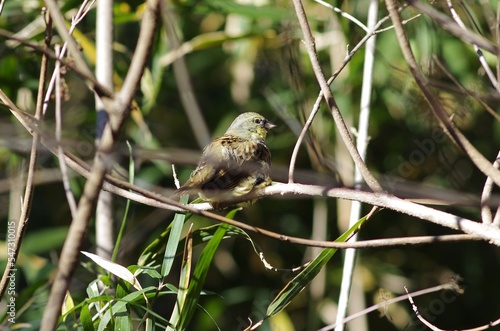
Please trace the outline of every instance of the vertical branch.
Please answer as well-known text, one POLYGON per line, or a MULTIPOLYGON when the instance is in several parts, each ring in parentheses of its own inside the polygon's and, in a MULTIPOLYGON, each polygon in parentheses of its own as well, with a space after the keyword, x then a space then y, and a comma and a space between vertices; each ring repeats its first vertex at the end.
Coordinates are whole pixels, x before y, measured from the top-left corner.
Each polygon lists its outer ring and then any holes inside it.
MULTIPOLYGON (((59 262, 57 271, 40 326, 40 331, 51 331, 56 329, 61 307, 79 260, 79 253, 86 235, 90 218, 93 211, 106 174, 110 165, 109 155, 114 145, 114 138, 119 132, 129 114, 130 104, 143 73, 153 41, 156 29, 159 4, 159 0, 149 0, 146 7, 137 44, 128 73, 121 91, 113 98, 107 110, 110 115, 110 121, 104 130, 93 163, 90 173, 91 174, 84 186, 83 194, 79 202, 77 213, 70 225, 67 237, 64 243, 59 262)), ((61 13, 50 13, 57 17, 62 17, 61 13)), ((49 2, 54 0, 45 0, 49 2)))
MULTIPOLYGON (((57 154, 59 161, 60 168, 62 176, 62 180, 64 189, 70 210, 72 218, 76 215, 76 211, 77 207, 76 202, 71 190, 65 157, 64 152, 62 145, 62 119, 61 102, 62 98, 61 93, 61 84, 60 77, 61 73, 60 68, 60 63, 61 62, 57 61, 55 67, 54 73, 56 78, 55 83, 55 92, 56 90, 55 99, 55 111, 56 125, 55 134, 57 145, 57 154)), ((58 56, 59 58, 61 49, 59 45, 56 45, 55 50, 57 58, 58 56)))
POLYGON ((67 23, 62 14, 59 8, 59 6, 56 0, 44 0, 45 4, 48 9, 50 15, 58 32, 67 45, 70 52, 73 60, 76 66, 78 66, 82 73, 87 77, 93 77, 92 72, 84 59, 74 39, 72 38, 70 33, 67 28, 67 23))
MULTIPOLYGON (((96 78, 98 82, 108 89, 113 90, 113 56, 112 52, 113 36, 113 0, 98 0, 97 5, 96 32, 96 78)), ((113 231, 114 227, 113 222, 113 204, 112 193, 105 191, 101 191, 97 202, 96 213, 96 243, 97 247, 96 254, 110 260, 113 249, 113 231)), ((107 122, 107 115, 104 104, 97 94, 95 97, 97 118, 96 126, 97 130, 96 141, 98 145, 107 122)))
MULTIPOLYGON (((292 154, 290 162, 288 178, 288 183, 294 183, 294 173, 296 160, 300 146, 306 135, 307 131, 311 125, 314 118, 319 110, 320 103, 323 97, 322 91, 321 90, 315 102, 312 110, 295 144, 292 154)), ((387 16, 378 21, 373 28, 373 30, 369 31, 347 55, 344 60, 340 67, 334 72, 332 76, 328 79, 327 83, 329 86, 350 61, 354 55, 370 38, 376 34, 378 28, 390 18, 387 16)), ((324 5, 323 1, 316 1, 324 5)))
MULTIPOLYGON (((94 0, 89 3, 89 0, 84 0, 77 13, 72 19, 72 23, 69 30, 69 35, 72 35, 73 31, 75 30, 77 25, 89 11, 95 1, 94 0)), ((44 116, 51 98, 55 83, 56 73, 54 72, 47 87, 47 89, 44 100, 42 112, 44 116)), ((59 59, 63 59, 65 55, 67 50, 68 42, 64 42, 62 48, 58 57, 59 59)))
POLYGON ((358 168, 369 188, 377 192, 383 191, 381 186, 369 171, 358 152, 347 127, 344 121, 339 109, 331 92, 319 62, 315 47, 315 43, 309 25, 301 0, 293 0, 294 5, 304 38, 304 42, 315 74, 326 102, 331 112, 339 133, 351 156, 354 162, 358 168))
MULTIPOLYGON (((376 43, 376 38, 375 36, 367 41, 364 62, 359 122, 357 132, 356 146, 362 159, 364 160, 366 153, 369 141, 368 131, 369 127, 370 109, 373 81, 373 71, 376 43)), ((343 272, 336 320, 343 320, 346 316, 353 276, 356 257, 356 249, 348 249, 345 251, 343 272)), ((368 11, 367 28, 372 32, 377 22, 378 6, 378 0, 371 0, 368 11)), ((360 219, 362 204, 358 201, 351 201, 351 207, 349 225, 351 227, 360 219)), ((363 177, 357 166, 354 170, 354 187, 360 190, 363 177)), ((341 323, 336 327, 335 331, 343 331, 345 324, 341 323)), ((357 233, 349 240, 352 241, 357 241, 357 233)))
MULTIPOLYGON (((22 240, 28 223, 34 189, 33 183, 38 153, 38 148, 41 137, 35 130, 33 137, 30 155, 30 159, 28 168, 27 179, 22 206, 21 214, 17 224, 15 244, 14 261, 16 261, 21 245, 22 240)), ((39 82, 37 94, 37 102, 34 116, 36 120, 42 119, 43 98, 46 82, 48 61, 48 57, 44 54, 42 56, 40 68, 39 82)), ((46 22, 45 41, 44 48, 49 49, 52 38, 52 22, 48 14, 45 21, 46 22)), ((5 269, 0 282, 0 297, 2 297, 5 291, 10 270, 8 266, 5 269)), ((2 95, 2 99, 6 98, 6 95, 2 95)), ((6 100, 2 101, 7 104, 6 100)))

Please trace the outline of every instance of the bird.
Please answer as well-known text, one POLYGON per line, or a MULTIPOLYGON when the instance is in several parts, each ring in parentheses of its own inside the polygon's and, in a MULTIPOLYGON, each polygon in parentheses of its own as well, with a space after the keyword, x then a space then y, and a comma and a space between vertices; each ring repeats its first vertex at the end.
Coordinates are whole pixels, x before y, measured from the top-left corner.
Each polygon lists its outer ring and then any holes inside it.
POLYGON ((271 154, 265 142, 268 131, 277 126, 259 114, 254 112, 245 112, 236 117, 225 133, 214 140, 204 148, 199 163, 187 182, 178 189, 172 196, 176 199, 184 194, 197 194, 204 200, 210 203, 213 208, 221 210, 235 204, 230 201, 247 202, 244 197, 256 189, 263 188, 272 184, 272 180, 270 176, 271 154))

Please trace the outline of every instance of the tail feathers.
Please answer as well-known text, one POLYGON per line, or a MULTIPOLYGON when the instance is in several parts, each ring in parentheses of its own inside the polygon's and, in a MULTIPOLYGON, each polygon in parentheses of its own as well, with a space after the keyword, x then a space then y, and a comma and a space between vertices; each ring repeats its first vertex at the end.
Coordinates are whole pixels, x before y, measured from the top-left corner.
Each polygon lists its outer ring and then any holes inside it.
POLYGON ((185 182, 187 183, 185 184, 176 190, 169 198, 176 201, 179 201, 181 197, 182 196, 186 194, 193 194, 197 192, 193 192, 193 188, 189 185, 189 182, 185 182))

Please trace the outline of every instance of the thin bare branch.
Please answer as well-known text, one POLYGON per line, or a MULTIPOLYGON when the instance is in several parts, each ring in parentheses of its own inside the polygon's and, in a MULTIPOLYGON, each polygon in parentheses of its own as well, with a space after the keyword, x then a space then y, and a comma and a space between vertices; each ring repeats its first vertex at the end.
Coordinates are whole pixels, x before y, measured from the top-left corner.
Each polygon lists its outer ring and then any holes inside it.
MULTIPOLYGON (((34 176, 36 169, 38 154, 38 147, 41 138, 39 134, 34 131, 32 142, 28 169, 25 190, 22 205, 21 215, 17 223, 15 243, 13 258, 14 263, 16 261, 20 250, 23 237, 27 227, 30 212, 34 189, 34 176)), ((37 96, 37 102, 34 116, 35 120, 40 120, 42 116, 43 95, 45 89, 48 66, 48 56, 42 55, 39 78, 39 82, 37 96)), ((46 29, 43 49, 49 49, 52 37, 52 23, 49 17, 46 22, 46 29)), ((2 297, 7 286, 10 269, 7 264, 0 282, 0 297, 2 297)), ((14 103, 10 100, 4 92, 0 88, 0 99, 6 104, 15 107, 14 103)))
POLYGON ((396 6, 396 1, 390 0, 386 0, 386 5, 394 25, 399 44, 411 72, 417 84, 424 95, 432 111, 446 132, 450 137, 458 146, 470 159, 476 166, 480 170, 486 175, 492 178, 496 185, 500 185, 500 171, 492 166, 492 165, 469 141, 456 127, 449 117, 439 99, 431 90, 427 79, 421 71, 417 63, 402 24, 400 16, 396 6))
POLYGON ((370 28, 365 25, 360 21, 351 15, 332 5, 322 0, 313 0, 316 2, 324 6, 333 10, 354 23, 363 29, 366 33, 370 33, 370 28))
MULTIPOLYGON (((412 308, 416 315, 419 320, 430 329, 434 331, 448 331, 437 327, 430 322, 425 319, 420 313, 416 305, 413 300, 411 293, 410 295, 405 285, 405 290, 407 294, 408 299, 411 304, 412 308)), ((495 326, 500 325, 500 318, 485 325, 483 325, 478 327, 467 329, 463 329, 459 330, 455 329, 452 331, 479 331, 486 330, 490 328, 495 326)))
MULTIPOLYGON (((60 63, 61 62, 57 61, 55 67, 54 73, 56 78, 55 83, 55 90, 56 94, 55 101, 55 110, 56 126, 55 133, 56 141, 58 145, 57 149, 57 153, 62 176, 62 180, 66 197, 70 210, 72 218, 76 216, 77 206, 76 201, 71 189, 67 167, 64 156, 64 152, 63 148, 61 144, 62 138, 62 118, 61 103, 62 99, 61 92, 61 80, 60 63)), ((59 56, 61 49, 59 45, 56 45, 55 48, 56 55, 59 56)))
MULTIPOLYGON (((300 147, 319 109, 320 104, 323 97, 323 93, 321 90, 315 102, 312 110, 296 142, 292 153, 289 168, 288 183, 294 183, 294 175, 296 160, 300 147)), ((330 85, 350 61, 357 52, 371 37, 386 30, 384 29, 378 30, 383 23, 384 23, 391 18, 389 16, 385 16, 374 25, 373 30, 366 34, 358 43, 347 55, 343 62, 340 66, 327 81, 327 84, 330 85)), ((402 10, 406 7, 402 7, 398 10, 402 10)), ((387 29, 391 29, 393 27, 387 28, 387 29)))
MULTIPOLYGON (((89 4, 89 0, 84 0, 82 4, 79 8, 76 15, 72 18, 72 23, 68 32, 71 36, 75 29, 77 25, 84 17, 88 12, 92 6, 95 1, 94 0, 89 4)), ((52 96, 53 91, 56 78, 56 72, 54 71, 48 85, 43 106, 43 114, 45 115, 49 103, 52 96)), ((66 41, 63 45, 59 53, 56 57, 60 62, 64 57, 66 53, 68 42, 66 41)), ((109 90, 112 91, 112 89, 109 90)))
POLYGON ((92 72, 81 54, 75 41, 70 34, 66 26, 67 23, 59 8, 59 6, 55 0, 44 0, 45 4, 49 11, 49 15, 51 16, 55 26, 62 38, 67 44, 73 60, 78 68, 84 73, 86 77, 94 77, 92 72))
POLYGON ((39 45, 17 37, 13 34, 7 31, 0 29, 0 36, 10 40, 13 40, 34 50, 41 54, 43 54, 52 60, 58 60, 66 67, 77 74, 86 81, 89 86, 97 93, 102 97, 113 97, 114 95, 113 91, 107 89, 97 82, 93 74, 89 74, 85 71, 78 67, 76 63, 62 59, 58 59, 54 52, 39 45))
MULTIPOLYGON (((102 84, 111 90, 114 90, 113 79, 114 70, 113 63, 113 0, 101 0, 97 2, 96 25, 96 65, 95 69, 96 79, 102 84)), ((100 191, 96 207, 95 222, 96 254, 102 257, 112 260, 112 254, 115 245, 114 238, 113 197, 111 193, 104 191, 100 191)), ((108 115, 105 108, 105 103, 96 93, 95 98, 96 122, 96 138, 97 146, 108 119, 108 115)))
POLYGON ((493 44, 485 38, 472 32, 463 29, 445 14, 441 13, 430 6, 421 2, 420 0, 406 0, 406 2, 412 6, 420 12, 428 16, 441 25, 442 28, 457 37, 467 42, 472 44, 476 44, 478 47, 496 55, 499 55, 499 51, 498 47, 493 44))
MULTIPOLYGON (((111 125, 107 125, 104 131, 95 156, 90 176, 84 187, 83 194, 79 202, 77 213, 72 222, 61 253, 57 271, 47 304, 44 312, 40 328, 41 331, 51 331, 56 328, 61 307, 66 293, 79 260, 79 253, 87 232, 88 224, 93 211, 106 174, 110 166, 109 154, 114 144, 114 138, 118 133, 129 113, 129 106, 133 98, 134 93, 142 75, 150 50, 156 28, 159 0, 149 0, 147 4, 146 10, 143 18, 137 46, 132 59, 131 65, 122 89, 107 110, 110 115, 110 121, 111 125)), ((58 17, 59 23, 64 25, 64 21, 55 3, 52 3, 52 17, 58 17)), ((65 39, 69 38, 63 27, 59 26, 60 32, 65 33, 65 39)), ((73 43, 69 42, 70 51, 73 43)))
MULTIPOLYGON (((477 54, 480 62, 488 77, 494 88, 500 93, 500 87, 499 83, 481 51, 479 47, 474 43, 472 43, 473 47, 477 54)), ((451 0, 447 0, 447 3, 453 18, 460 28, 461 28, 465 31, 468 31, 467 28, 456 11, 455 10, 451 0)))
MULTIPOLYGON (((399 296, 395 298, 389 299, 365 309, 364 310, 349 316, 346 319, 338 320, 334 323, 318 330, 319 331, 326 331, 331 330, 342 324, 345 324, 361 316, 363 316, 373 311, 378 310, 392 304, 406 300, 409 298, 410 294, 406 293, 408 294, 399 296)), ((457 290, 457 285, 454 281, 446 284, 440 285, 426 289, 417 291, 411 293, 411 296, 415 297, 444 290, 457 290)))
POLYGON ((316 52, 314 39, 311 32, 304 8, 303 7, 301 0, 295 0, 293 1, 296 13, 304 38, 304 42, 315 74, 325 100, 331 112, 339 133, 343 140, 355 164, 358 168, 368 186, 374 191, 379 192, 383 191, 382 187, 369 171, 358 152, 347 127, 345 123, 325 77, 316 52))
POLYGON ((115 133, 121 128, 124 119, 128 114, 130 110, 130 105, 140 81, 149 56, 154 39, 158 16, 159 4, 159 0, 149 0, 146 10, 143 17, 138 43, 133 55, 130 66, 122 87, 115 101, 117 108, 110 113, 110 119, 111 127, 115 133))
POLYGON ((451 73, 444 65, 437 56, 433 56, 434 61, 448 78, 455 84, 460 92, 472 98, 484 107, 488 113, 494 117, 498 121, 500 121, 500 115, 498 114, 480 97, 477 94, 473 93, 464 87, 451 73))
POLYGON ((5 0, 1 0, 0 3, 0 15, 2 14, 5 3, 5 0))

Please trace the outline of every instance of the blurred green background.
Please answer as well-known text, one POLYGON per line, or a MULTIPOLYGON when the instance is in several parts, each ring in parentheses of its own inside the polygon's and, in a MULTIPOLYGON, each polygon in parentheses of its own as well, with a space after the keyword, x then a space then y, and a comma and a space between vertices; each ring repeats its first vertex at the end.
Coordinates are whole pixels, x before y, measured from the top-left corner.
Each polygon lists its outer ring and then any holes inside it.
MULTIPOLYGON (((299 129, 320 92, 307 56, 291 1, 185 1, 165 3, 171 10, 172 24, 186 50, 185 58, 194 97, 202 110, 202 119, 212 136, 220 135, 240 112, 257 111, 279 126, 267 138, 273 158, 273 180, 286 182, 288 167, 299 129)), ((447 139, 440 139, 438 124, 409 73, 391 29, 377 35, 367 165, 390 191, 400 195, 433 193, 478 198, 486 177, 447 139), (433 146, 432 151, 421 146, 433 146)), ((351 313, 404 292, 405 285, 414 291, 447 282, 452 275, 461 275, 465 289, 464 295, 438 292, 414 299, 421 310, 436 325, 444 329, 472 328, 498 318, 500 285, 500 249, 484 242, 460 242, 360 250, 355 273, 354 291, 362 292, 351 313)), ((143 117, 129 120, 116 147, 116 164, 127 169, 129 156, 125 141, 132 143, 137 185, 168 195, 174 187, 171 164, 175 164, 179 179, 184 183, 195 166, 203 145, 194 138, 200 128, 191 126, 182 103, 179 82, 172 65, 172 41, 160 23, 150 64, 135 97, 143 117)), ((489 160, 495 159, 500 143, 500 123, 487 109, 499 113, 499 98, 484 73, 472 47, 450 35, 424 15, 406 23, 406 29, 420 65, 458 127, 489 160), (464 87, 456 86, 450 75, 464 87)), ((291 277, 289 273, 267 271, 247 240, 235 238, 222 241, 204 287, 210 294, 202 297, 199 310, 189 330, 239 330, 263 317, 267 305, 291 277)), ((33 323, 28 329, 37 328, 71 217, 60 178, 57 158, 41 147, 32 210, 17 266, 18 307, 27 307, 18 316, 18 322, 33 323)), ((327 239, 332 241, 345 229, 349 211, 334 200, 288 197, 269 197, 238 213, 236 219, 279 233, 310 239, 316 211, 326 205, 327 239)), ((347 185, 352 185, 352 162, 338 138, 330 112, 322 105, 309 136, 310 147, 302 146, 297 162, 296 182, 325 184, 333 183, 337 171, 347 185)), ((23 182, 32 139, 4 106, 0 118, 0 246, 5 246, 6 223, 17 213, 20 191, 16 185, 23 182)), ((339 253, 327 264, 319 292, 303 291, 285 311, 265 323, 260 330, 314 330, 334 321, 343 261, 339 253)), ((366 34, 361 28, 318 3, 307 0, 304 4, 316 40, 319 57, 327 78, 341 63, 346 55, 366 34)), ((94 95, 77 75, 69 71, 64 77, 66 97, 63 107, 64 146, 89 162, 93 155, 95 132, 94 95)), ((4 38, 0 46, 0 88, 23 110, 34 112, 41 55, 4 38)), ((141 251, 161 233, 173 219, 173 213, 132 202, 118 263, 126 266, 136 264, 141 251)), ((122 1, 114 4, 115 23, 114 68, 117 77, 125 77, 135 47, 144 6, 141 1, 122 1)), ((359 233, 361 239, 447 234, 453 231, 385 209, 374 216, 359 233)), ((29 0, 7 1, 0 17, 0 28, 13 33, 24 31, 23 38, 42 44, 45 29, 40 15, 42 2, 29 0)), ((364 54, 362 47, 331 86, 334 95, 349 126, 357 126, 364 54)), ((312 259, 309 248, 251 234, 273 267, 292 268, 312 259)), ((367 330, 424 330, 405 301, 367 315, 367 330)), ((469 27, 493 41, 497 0, 467 1, 459 8, 469 27)), ((77 26, 77 38, 91 66, 95 32, 95 9, 77 26)), ((96 275, 82 266, 77 272, 70 291, 75 301, 85 298, 85 287, 96 275)), ((335 1, 331 3, 365 23, 369 0, 357 1, 335 1)), ((481 219, 478 206, 449 205, 436 207, 472 219, 481 219)), ((156 302, 155 311, 169 317, 175 297, 166 297, 156 302)), ((70 185, 79 199, 85 179, 73 173, 70 185)), ((123 217, 126 200, 116 196, 114 202, 117 223, 123 217)), ((61 8, 69 21, 80 1, 65 1, 61 8)), ((95 251, 94 226, 92 222, 85 250, 95 251)), ((44 120, 47 129, 54 126, 53 103, 44 120)), ((199 217, 191 218, 197 229, 215 222, 199 217)), ((410 8, 403 10, 403 18, 413 17, 417 12, 410 8)), ((485 53, 492 69, 499 59, 485 53)), ((0 265, 5 265, 5 249, 0 249, 0 265)), ((388 13, 380 2, 379 19, 388 13)), ((361 326, 353 324, 349 329, 362 331, 361 326)), ((175 261, 174 270, 179 271, 181 261, 175 261)), ((62 44, 58 34, 52 42, 62 44)), ((176 284, 175 274, 169 281, 176 284)))

